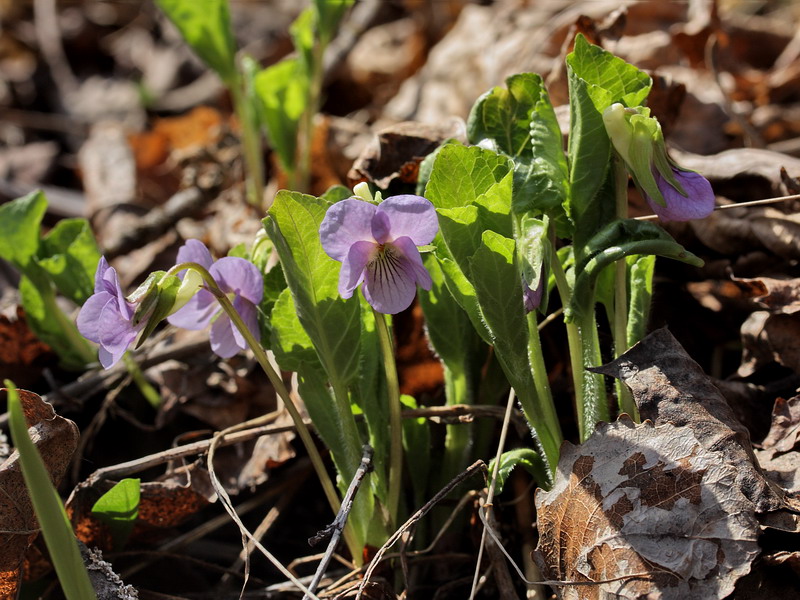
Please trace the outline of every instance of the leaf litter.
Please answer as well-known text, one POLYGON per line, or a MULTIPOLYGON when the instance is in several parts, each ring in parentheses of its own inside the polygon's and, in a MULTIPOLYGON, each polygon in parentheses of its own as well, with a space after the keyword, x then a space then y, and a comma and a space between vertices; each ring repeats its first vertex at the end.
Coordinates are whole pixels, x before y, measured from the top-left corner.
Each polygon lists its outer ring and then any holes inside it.
MULTIPOLYGON (((670 140, 681 147, 680 162, 709 176, 721 201, 733 203, 798 192, 785 186, 800 175, 800 99, 798 92, 796 14, 786 9, 760 15, 733 12, 723 3, 631 2, 620 12, 618 2, 522 3, 503 1, 488 6, 405 2, 381 11, 336 74, 328 74, 328 98, 314 136, 316 194, 334 182, 351 185, 362 176, 389 185, 414 178, 418 161, 430 148, 415 138, 452 123, 455 133, 478 95, 523 69, 543 73, 556 104, 566 102, 566 75, 561 67, 571 39, 578 30, 631 62, 655 72, 664 87, 652 102, 670 140), (384 151, 362 155, 370 167, 347 173, 364 146, 365 132, 404 132, 412 126, 412 140, 383 133, 384 151)), ((53 74, 56 85, 35 69, 37 60, 57 65, 50 47, 37 56, 33 13, 14 4, 2 8, 7 52, 0 64, 3 150, 1 194, 5 200, 44 184, 56 214, 91 216, 103 246, 120 248, 117 267, 132 280, 170 259, 185 238, 202 238, 221 256, 259 229, 259 216, 241 201, 237 129, 219 85, 151 11, 120 5, 57 8, 48 29, 70 58, 70 70, 53 74), (172 198, 184 190, 197 190, 196 202, 173 209, 172 198), (151 104, 144 106, 129 76, 140 74, 151 104), (163 228, 147 228, 154 214, 160 214, 163 228)), ((792 513, 797 490, 797 398, 776 399, 770 432, 754 452, 747 429, 755 423, 739 424, 712 381, 664 331, 605 368, 630 386, 646 424, 636 426, 626 420, 600 426, 603 434, 580 446, 565 446, 561 479, 551 491, 537 493, 538 513, 508 525, 504 541, 514 544, 513 526, 529 529, 535 518, 546 577, 566 581, 617 580, 595 586, 555 586, 564 597, 601 597, 601 590, 627 597, 758 597, 758 589, 784 593, 759 571, 764 565, 785 576, 798 571, 797 553, 778 547, 762 531, 769 515, 792 513), (761 578, 745 593, 753 574, 761 578)), ((798 225, 795 203, 719 211, 703 222, 671 229, 708 260, 705 270, 664 269, 659 290, 686 286, 694 292, 677 308, 690 329, 707 319, 711 295, 718 297, 714 332, 706 339, 674 329, 684 345, 725 364, 716 373, 751 399, 770 382, 800 373, 796 318, 798 225), (725 354, 743 337, 744 357, 725 354), (740 288, 735 299, 726 284, 740 288)), ((123 426, 113 418, 87 458, 84 471, 140 458, 187 441, 197 429, 221 429, 265 409, 262 397, 246 412, 251 398, 272 392, 255 388, 246 369, 204 371, 208 362, 191 357, 167 376, 149 372, 171 403, 170 412, 146 413, 133 394, 121 394, 118 410, 145 427, 123 426)), ((140 549, 189 527, 214 511, 206 469, 194 462, 153 475, 143 486, 140 549)), ((233 2, 238 37, 267 65, 290 50, 286 28, 299 9, 284 2, 269 6, 233 2)), ((258 455, 249 446, 230 451, 230 470, 218 464, 231 493, 264 483, 271 468, 290 458, 289 436, 262 437, 271 448, 258 455)), ((39 378, 39 348, 17 321, 2 322, 4 367, 35 365, 30 388, 50 390, 39 378), (4 354, 19 347, 22 360, 4 354)), ((79 531, 103 546, 85 507, 111 483, 91 480, 77 487, 70 506, 79 531)), ((431 359, 419 336, 401 331, 407 363, 405 389, 439 393, 413 367, 431 359)), ((97 397, 66 398, 53 395, 55 405, 83 425, 97 397)), ((296 528, 317 508, 309 496, 301 502, 304 512, 282 531, 285 539, 299 538, 296 528)), ((653 326, 668 320, 669 308, 656 303, 653 326)), ((165 588, 190 595, 194 572, 185 571, 185 587, 165 588)), ((24 546, 31 534, 19 533, 7 548, 24 546)), ((274 167, 268 184, 276 190, 283 175, 274 167)), ((457 568, 436 581, 448 598, 446 585, 457 568)), ((563 363, 549 378, 562 388, 563 363)), ((17 520, 3 530, 33 531, 17 520)), ((73 376, 54 370, 46 373, 60 382, 73 376)), ((767 414, 773 398, 761 398, 760 410, 767 414)), ((16 585, 18 561, 9 580, 16 585)))

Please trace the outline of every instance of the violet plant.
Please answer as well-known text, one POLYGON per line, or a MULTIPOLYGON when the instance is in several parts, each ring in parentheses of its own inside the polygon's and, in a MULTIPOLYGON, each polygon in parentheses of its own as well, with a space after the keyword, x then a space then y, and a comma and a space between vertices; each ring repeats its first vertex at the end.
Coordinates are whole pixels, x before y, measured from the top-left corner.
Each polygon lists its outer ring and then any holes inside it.
POLYGON ((184 39, 201 60, 218 75, 230 93, 241 129, 243 154, 245 163, 247 199, 256 206, 262 206, 264 183, 264 159, 260 132, 262 127, 293 187, 303 189, 308 186, 313 119, 320 106, 323 74, 323 58, 342 18, 355 0, 314 0, 297 18, 290 29, 297 54, 263 69, 252 57, 244 55, 237 59, 237 46, 232 27, 228 0, 157 0, 157 4, 179 31, 184 39))
MULTIPOLYGON (((657 224, 627 218, 628 175, 666 221, 699 218, 713 210, 714 195, 707 180, 670 162, 659 125, 644 106, 652 82, 645 73, 578 37, 567 62, 571 116, 567 148, 541 76, 520 73, 482 96, 472 109, 467 128, 470 145, 447 143, 424 163, 418 195, 373 196, 363 183, 354 192, 337 186, 320 197, 284 190, 277 194, 263 222, 267 238, 259 238, 253 250, 214 261, 203 244, 190 240, 179 252, 178 263, 167 272, 153 274, 132 296, 124 297, 112 269, 101 261, 93 294, 79 320, 83 333, 102 345, 104 365, 111 364, 138 335, 140 344, 163 318, 177 326, 198 329, 210 325, 212 349, 224 358, 248 347, 267 374, 293 418, 334 511, 340 498, 299 412, 264 351, 268 346, 281 369, 289 372, 319 436, 330 450, 343 494, 359 465, 364 441, 374 447, 373 471, 355 499, 345 538, 356 563, 365 544, 379 546, 397 526, 403 513, 403 454, 419 456, 426 439, 424 425, 404 437, 390 316, 408 308, 418 294, 431 343, 444 365, 447 403, 475 403, 488 386, 480 377, 497 365, 506 384, 513 388, 533 433, 533 447, 506 453, 502 473, 519 463, 533 472, 542 488, 550 484, 563 438, 539 334, 540 318, 551 310, 551 291, 556 290, 564 311, 580 439, 587 439, 597 422, 612 416, 603 378, 590 369, 603 363, 595 308, 602 306, 611 325, 616 356, 643 336, 646 326, 655 256, 702 264, 657 224), (268 270, 266 257, 274 249, 280 266, 268 270)), ((475 443, 470 428, 448 425, 440 472, 448 480, 464 466, 475 443)), ((632 402, 617 388, 618 409, 637 417, 632 402)), ((410 477, 417 493, 427 482, 410 477)))

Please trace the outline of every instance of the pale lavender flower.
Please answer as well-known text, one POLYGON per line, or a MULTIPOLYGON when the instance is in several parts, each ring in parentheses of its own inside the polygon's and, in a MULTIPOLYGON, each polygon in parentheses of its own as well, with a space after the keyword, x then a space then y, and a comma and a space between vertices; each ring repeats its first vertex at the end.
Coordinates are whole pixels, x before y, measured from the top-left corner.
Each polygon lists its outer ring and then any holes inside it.
POLYGON ((682 194, 669 183, 658 171, 654 170, 655 179, 667 205, 661 205, 645 194, 647 202, 661 221, 686 221, 705 218, 713 212, 715 205, 715 196, 710 184, 706 178, 694 171, 685 171, 673 168, 674 176, 683 188, 687 195, 682 194))
POLYGON ((320 228, 321 243, 326 253, 335 260, 342 262, 338 290, 342 298, 350 298, 357 287, 363 282, 362 290, 365 298, 376 311, 386 314, 397 314, 412 304, 417 284, 428 291, 432 285, 431 277, 423 265, 417 246, 431 244, 438 230, 438 221, 435 209, 428 199, 413 195, 400 195, 387 198, 379 206, 354 198, 347 199, 330 206, 320 228))
MULTIPOLYGON (((178 250, 177 263, 194 262, 208 270, 222 291, 232 298, 233 305, 252 334, 258 339, 260 335, 257 317, 257 305, 261 302, 263 295, 263 278, 257 267, 245 259, 234 257, 225 257, 214 262, 209 251, 201 241, 189 240, 178 250)), ((168 318, 168 322, 178 327, 193 330, 203 329, 211 323, 210 341, 213 352, 223 358, 231 357, 247 347, 245 339, 220 306, 212 294, 206 289, 201 289, 180 309, 168 318)))
POLYGON ((78 315, 77 322, 78 329, 83 336, 100 345, 99 360, 104 368, 109 368, 119 361, 122 356, 146 324, 146 320, 134 325, 132 321, 136 305, 127 301, 121 288, 115 268, 109 266, 105 258, 101 257, 96 272, 94 294, 85 302, 78 315))

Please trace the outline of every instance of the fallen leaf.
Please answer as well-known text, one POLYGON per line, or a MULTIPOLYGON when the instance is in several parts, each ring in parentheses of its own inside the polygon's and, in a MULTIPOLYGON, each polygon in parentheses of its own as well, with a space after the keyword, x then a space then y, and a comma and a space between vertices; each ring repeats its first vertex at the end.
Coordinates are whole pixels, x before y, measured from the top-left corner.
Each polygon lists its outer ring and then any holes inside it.
MULTIPOLYGON (((19 583, 20 571, 26 551, 39 533, 38 525, 22 474, 16 449, 0 466, 0 564, 0 598, 14 598, 19 583)), ((43 400, 36 394, 28 391, 18 390, 25 418, 29 428, 28 432, 42 457, 54 485, 58 485, 69 465, 78 443, 79 435, 77 427, 73 422, 57 415, 51 405, 43 400)))
MULTIPOLYGON (((171 472, 158 481, 142 482, 140 489, 140 500, 137 519, 130 541, 149 541, 162 538, 168 530, 181 524, 217 498, 201 460, 171 472)), ((66 503, 66 509, 78 538, 88 546, 111 550, 111 535, 108 526, 94 515, 91 510, 97 500, 118 482, 108 480, 96 481, 91 478, 76 487, 66 503)))
POLYGON ((765 478, 754 455, 748 430, 739 422, 722 394, 665 327, 650 334, 614 361, 592 371, 616 377, 630 388, 642 419, 649 419, 657 425, 669 424, 690 429, 706 450, 719 453, 720 459, 735 469, 737 486, 761 513, 784 508, 784 493, 765 478))
POLYGON ((744 292, 747 297, 756 299, 758 304, 774 313, 791 314, 800 312, 800 278, 786 279, 777 279, 768 277, 748 278, 739 278, 733 277, 732 281, 744 292))
POLYGON ((353 182, 366 181, 374 182, 380 189, 386 189, 393 180, 397 179, 405 183, 417 183, 419 165, 425 157, 436 149, 441 143, 450 138, 454 138, 466 141, 466 131, 464 122, 459 119, 452 119, 442 125, 431 125, 415 122, 402 122, 377 132, 375 140, 364 149, 348 175, 353 182))
POLYGON ((56 358, 49 346, 38 340, 27 326, 23 309, 19 305, 16 310, 16 319, 11 319, 4 315, 0 315, 0 381, 6 378, 14 379, 16 385, 23 387, 32 383, 39 377, 44 366, 53 363, 56 358))
POLYGON ((733 590, 736 580, 748 572, 758 552, 758 525, 753 504, 736 484, 737 470, 722 453, 705 447, 690 428, 667 424, 656 426, 649 422, 636 426, 626 416, 613 424, 600 423, 592 436, 580 446, 564 443, 554 486, 549 492, 538 490, 535 497, 540 538, 534 557, 548 579, 585 584, 558 586, 561 598, 591 600, 611 597, 625 599, 714 599, 725 597, 733 590))

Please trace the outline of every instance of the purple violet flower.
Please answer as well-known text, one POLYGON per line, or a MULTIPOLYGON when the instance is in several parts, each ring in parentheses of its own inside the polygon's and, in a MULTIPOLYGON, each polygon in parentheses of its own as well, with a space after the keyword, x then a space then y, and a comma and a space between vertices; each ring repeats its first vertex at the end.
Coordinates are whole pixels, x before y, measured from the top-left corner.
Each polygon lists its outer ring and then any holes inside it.
MULTIPOLYGON (((194 262, 206 268, 216 281, 222 291, 232 297, 233 306, 242 318, 248 329, 258 339, 260 335, 257 317, 257 306, 263 298, 263 278, 257 267, 245 259, 234 257, 225 257, 214 262, 209 251, 203 243, 197 240, 189 240, 178 250, 177 263, 194 262)), ((213 352, 223 358, 231 357, 247 347, 244 337, 221 308, 214 296, 206 289, 201 289, 186 304, 167 319, 169 323, 178 327, 191 330, 201 330, 213 321, 210 334, 210 341, 213 352)))
POLYGON ((527 314, 537 309, 541 305, 544 288, 543 281, 544 273, 541 274, 539 284, 535 290, 530 288, 523 275, 522 279, 523 297, 525 312, 527 314))
POLYGON ((85 302, 78 315, 77 322, 78 329, 84 337, 100 345, 99 360, 103 367, 107 369, 116 364, 146 324, 146 319, 134 326, 132 320, 136 306, 127 301, 121 288, 115 268, 109 266, 104 256, 101 258, 96 271, 94 294, 85 302))
POLYGON ((350 298, 357 287, 364 282, 362 290, 365 298, 376 311, 386 314, 396 314, 409 307, 415 295, 417 283, 425 290, 431 289, 432 280, 424 266, 417 246, 431 244, 438 230, 438 219, 433 205, 425 198, 414 195, 400 195, 387 198, 378 206, 356 198, 343 200, 330 207, 320 227, 321 243, 326 253, 335 260, 342 262, 338 290, 342 298, 350 298))
POLYGON ((657 184, 666 202, 666 206, 662 206, 645 194, 647 202, 661 221, 686 221, 705 218, 713 212, 715 205, 715 196, 710 184, 706 178, 694 171, 685 171, 673 168, 674 175, 687 194, 682 194, 654 169, 654 176, 657 184))

